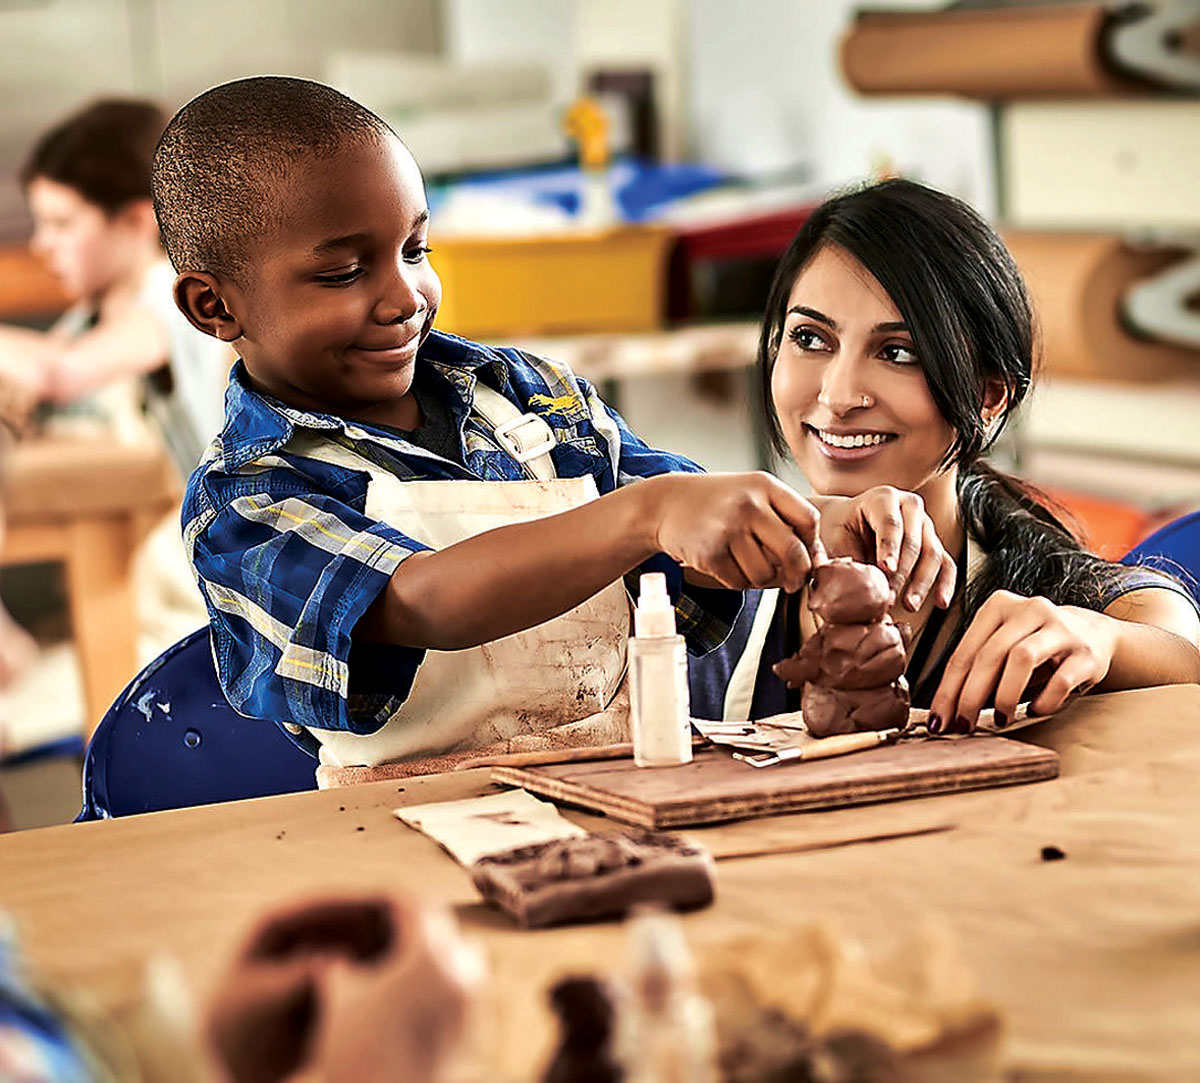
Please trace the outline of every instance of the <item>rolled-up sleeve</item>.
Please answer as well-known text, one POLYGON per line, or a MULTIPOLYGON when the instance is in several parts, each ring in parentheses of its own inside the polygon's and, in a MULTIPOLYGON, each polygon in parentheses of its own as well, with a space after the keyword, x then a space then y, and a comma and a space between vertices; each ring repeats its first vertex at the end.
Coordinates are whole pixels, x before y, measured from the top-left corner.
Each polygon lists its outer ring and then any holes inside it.
POLYGON ((318 728, 374 733, 407 698, 425 651, 386 644, 355 644, 352 629, 405 558, 428 547, 363 514, 367 475, 343 470, 325 493, 313 493, 300 472, 279 469, 242 475, 206 477, 201 492, 190 494, 189 507, 195 514, 185 528, 199 585, 209 608, 219 680, 233 708, 254 718, 318 728))

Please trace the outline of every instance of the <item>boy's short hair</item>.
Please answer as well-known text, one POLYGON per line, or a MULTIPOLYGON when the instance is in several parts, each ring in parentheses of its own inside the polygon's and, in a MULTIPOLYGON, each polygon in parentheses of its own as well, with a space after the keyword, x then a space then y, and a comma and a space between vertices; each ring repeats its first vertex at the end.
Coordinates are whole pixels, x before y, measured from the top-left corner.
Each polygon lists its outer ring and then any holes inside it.
POLYGON ((388 124, 371 111, 325 84, 293 77, 263 76, 237 80, 212 88, 185 105, 167 125, 153 157, 152 180, 154 206, 166 252, 176 270, 204 271, 238 278, 245 265, 247 242, 279 220, 285 211, 277 198, 279 186, 286 181, 291 166, 299 157, 332 155, 352 141, 394 134, 388 124))
POLYGON ((110 98, 98 100, 59 123, 40 137, 20 170, 21 186, 26 189, 35 179, 43 178, 73 189, 85 200, 111 216, 133 201, 151 198, 151 160, 157 143, 167 122, 167 113, 157 104, 149 100, 110 98))

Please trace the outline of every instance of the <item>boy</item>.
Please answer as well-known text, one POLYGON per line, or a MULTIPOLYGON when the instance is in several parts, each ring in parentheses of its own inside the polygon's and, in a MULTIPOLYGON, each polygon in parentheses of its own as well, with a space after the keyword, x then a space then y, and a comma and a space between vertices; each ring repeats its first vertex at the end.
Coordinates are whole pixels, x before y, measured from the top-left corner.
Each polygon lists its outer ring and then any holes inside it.
MULTIPOLYGON (((698 651, 720 643, 740 605, 740 594, 683 583, 680 566, 726 587, 801 586, 814 560, 823 559, 816 508, 766 475, 704 475, 689 461, 649 449, 565 367, 509 349, 489 349, 433 330, 441 287, 428 262, 428 215, 420 170, 394 133, 380 118, 329 87, 298 79, 262 76, 216 87, 186 105, 168 126, 153 161, 155 205, 166 248, 178 272, 175 301, 196 327, 240 349, 227 396, 226 426, 189 482, 184 508, 185 542, 210 611, 217 671, 231 704, 246 715, 280 722, 332 763, 371 764, 507 742, 554 728, 557 742, 609 740, 624 732, 620 714, 605 716, 622 683, 629 613, 621 577, 650 565, 669 571, 681 630, 698 651)), ((866 534, 863 506, 831 503, 827 531, 866 534)), ((881 525, 880 553, 899 554, 902 529, 881 525)))

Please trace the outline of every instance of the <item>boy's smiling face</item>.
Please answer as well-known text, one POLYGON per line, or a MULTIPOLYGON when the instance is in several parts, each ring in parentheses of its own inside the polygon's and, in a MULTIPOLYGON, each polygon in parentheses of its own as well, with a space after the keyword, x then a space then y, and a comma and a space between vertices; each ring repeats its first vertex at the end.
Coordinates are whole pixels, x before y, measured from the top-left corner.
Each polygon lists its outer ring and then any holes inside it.
POLYGON ((416 352, 430 331, 441 299, 440 281, 427 260, 428 213, 421 174, 411 155, 393 135, 355 137, 330 156, 308 156, 295 163, 275 194, 278 223, 248 243, 246 264, 234 283, 222 275, 217 286, 230 320, 220 337, 233 339, 256 387, 294 406, 412 429, 421 422, 411 390, 416 352))

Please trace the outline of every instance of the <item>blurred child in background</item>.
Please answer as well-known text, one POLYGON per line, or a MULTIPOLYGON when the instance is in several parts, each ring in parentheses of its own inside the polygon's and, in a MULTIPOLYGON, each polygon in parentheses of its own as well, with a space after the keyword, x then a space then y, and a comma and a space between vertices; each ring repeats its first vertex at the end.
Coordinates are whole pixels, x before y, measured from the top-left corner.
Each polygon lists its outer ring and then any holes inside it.
MULTIPOLYGON (((224 388, 232 355, 226 346, 194 330, 174 306, 171 290, 174 274, 162 251, 150 195, 150 160, 167 118, 159 106, 144 100, 107 99, 94 102, 42 135, 19 174, 35 226, 31 247, 57 277, 74 304, 46 331, 0 324, 0 419, 18 437, 34 427, 51 436, 87 435, 129 443, 160 441, 184 478, 221 427, 224 388)), ((204 621, 206 617, 178 539, 178 512, 172 512, 148 538, 138 556, 139 618, 143 633, 142 656, 147 659, 204 621)), ((38 652, 34 641, 0 606, 0 670, 14 677, 30 666, 38 652)), ((57 664, 51 663, 47 682, 60 688, 57 664)))
POLYGON ((135 100, 100 100, 67 119, 38 140, 20 175, 35 225, 31 248, 49 267, 75 302, 48 332, 0 325, 0 377, 23 387, 57 413, 91 414, 120 435, 135 425, 141 398, 184 477, 221 424, 223 387, 232 358, 228 350, 192 329, 171 302, 173 273, 162 251, 150 196, 150 158, 167 119, 157 104, 135 100))

